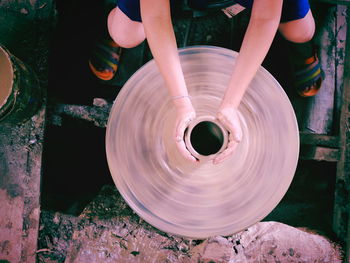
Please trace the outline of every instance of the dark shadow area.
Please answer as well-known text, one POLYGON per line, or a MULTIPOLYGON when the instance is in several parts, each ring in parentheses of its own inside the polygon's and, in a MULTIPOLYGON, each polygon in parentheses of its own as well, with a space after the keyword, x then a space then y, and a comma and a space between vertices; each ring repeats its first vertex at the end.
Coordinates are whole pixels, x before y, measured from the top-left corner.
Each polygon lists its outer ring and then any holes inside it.
POLYGON ((296 227, 303 227, 332 239, 335 240, 335 235, 332 229, 332 224, 335 180, 334 175, 336 171, 336 164, 328 162, 306 161, 299 161, 296 173, 289 189, 284 197, 277 207, 263 220, 266 221, 278 221, 296 227))
POLYGON ((72 1, 67 0, 63 1, 57 1, 57 5, 58 19, 52 43, 50 61, 50 72, 49 79, 50 83, 49 92, 49 98, 53 100, 70 104, 77 104, 88 105, 92 103, 93 98, 100 97, 114 99, 119 89, 113 86, 107 85, 99 80, 93 75, 92 75, 88 66, 88 61, 95 44, 98 40, 107 36, 107 28, 106 24, 107 18, 107 7, 100 1, 86 1, 78 0, 72 1))
MULTIPOLYGON (((106 159, 104 138, 105 134, 105 129, 95 127, 89 123, 75 119, 65 118, 61 127, 48 125, 46 131, 43 167, 44 169, 42 181, 42 208, 46 210, 57 211, 74 215, 79 215, 84 208, 97 194, 104 184, 113 184, 109 171, 106 159)), ((60 103, 80 105, 92 105, 93 98, 103 98, 109 101, 113 101, 120 90, 120 86, 109 85, 96 78, 91 72, 88 66, 88 60, 96 42, 107 35, 106 21, 108 7, 100 1, 65 0, 56 2, 57 8, 57 23, 53 33, 50 51, 48 99, 49 108, 56 103, 60 103)))
POLYGON ((108 184, 113 184, 112 178, 109 173, 104 145, 105 133, 105 129, 95 127, 90 124, 68 119, 64 122, 63 127, 48 127, 47 131, 44 161, 44 175, 42 179, 42 209, 57 211, 75 215, 79 215, 82 210, 97 194, 103 185, 108 184))

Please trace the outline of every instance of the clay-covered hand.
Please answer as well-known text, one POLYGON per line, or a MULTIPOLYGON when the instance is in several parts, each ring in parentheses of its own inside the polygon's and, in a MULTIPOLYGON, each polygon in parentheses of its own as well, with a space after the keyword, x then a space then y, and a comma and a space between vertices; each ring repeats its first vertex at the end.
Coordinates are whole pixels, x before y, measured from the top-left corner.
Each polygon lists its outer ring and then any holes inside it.
POLYGON ((176 108, 177 113, 175 125, 174 138, 177 148, 183 157, 188 160, 194 163, 197 163, 198 161, 188 150, 186 147, 184 140, 184 134, 186 129, 193 120, 195 119, 196 115, 195 111, 191 103, 190 105, 186 105, 179 107, 176 108))
POLYGON ((229 133, 228 142, 227 148, 223 151, 217 155, 213 161, 214 164, 218 164, 222 162, 232 155, 239 142, 241 141, 242 137, 242 131, 239 119, 237 110, 233 107, 228 106, 220 107, 216 117, 217 119, 229 133))

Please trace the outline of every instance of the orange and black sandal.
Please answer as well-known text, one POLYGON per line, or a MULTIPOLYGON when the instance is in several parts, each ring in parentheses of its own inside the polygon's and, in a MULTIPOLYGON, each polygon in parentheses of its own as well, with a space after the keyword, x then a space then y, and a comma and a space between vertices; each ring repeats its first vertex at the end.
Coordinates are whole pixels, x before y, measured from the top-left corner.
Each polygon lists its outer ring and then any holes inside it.
POLYGON ((94 50, 89 61, 89 66, 94 75, 100 79, 106 81, 111 80, 115 75, 117 71, 119 65, 119 61, 121 53, 121 48, 112 40, 104 40, 97 44, 94 50))
POLYGON ((324 78, 324 74, 321 68, 319 60, 316 53, 316 51, 313 56, 307 59, 306 59, 304 63, 305 67, 299 70, 294 73, 295 77, 295 81, 294 84, 298 94, 303 97, 309 97, 313 96, 317 94, 321 86, 322 82, 324 78))

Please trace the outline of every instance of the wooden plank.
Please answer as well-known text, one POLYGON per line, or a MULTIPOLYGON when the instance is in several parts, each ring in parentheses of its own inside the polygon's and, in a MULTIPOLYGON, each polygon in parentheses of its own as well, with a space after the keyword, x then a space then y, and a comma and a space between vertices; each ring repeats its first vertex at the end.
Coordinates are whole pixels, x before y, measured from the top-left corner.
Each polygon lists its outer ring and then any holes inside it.
POLYGON ((335 48, 334 43, 336 36, 335 30, 336 12, 336 6, 331 6, 316 4, 313 9, 316 22, 316 31, 314 41, 319 48, 318 54, 320 59, 321 66, 325 76, 320 90, 316 96, 308 98, 295 98, 295 103, 296 105, 300 131, 307 132, 318 134, 330 134, 332 130, 333 120, 333 113, 335 85, 335 48))
POLYGON ((346 36, 346 6, 341 5, 337 7, 337 11, 336 30, 337 38, 335 43, 336 47, 335 57, 336 73, 336 84, 335 88, 336 90, 335 94, 334 113, 335 111, 334 118, 334 125, 333 129, 337 134, 339 133, 340 117, 341 108, 342 102, 343 78, 344 74, 344 63, 346 36))
POLYGON ((310 145, 315 145, 329 147, 333 148, 337 148, 339 145, 339 140, 338 136, 334 136, 324 135, 314 134, 310 133, 300 132, 300 140, 301 144, 310 145))
POLYGON ((350 262, 350 231, 349 227, 350 225, 349 204, 350 200, 349 196, 350 188, 349 190, 350 178, 350 143, 349 120, 350 90, 350 28, 349 24, 350 18, 350 7, 347 10, 347 25, 345 57, 344 68, 344 75, 340 121, 339 135, 340 151, 340 159, 337 165, 337 174, 335 192, 335 198, 333 222, 333 228, 336 233, 345 243, 345 248, 346 253, 345 258, 345 262, 350 262))
POLYGON ((325 73, 325 77, 320 90, 316 96, 307 98, 303 98, 299 96, 294 92, 290 92, 289 96, 293 105, 298 121, 300 131, 309 133, 320 134, 331 134, 333 121, 333 111, 335 79, 335 62, 334 58, 335 48, 334 43, 336 35, 335 32, 336 10, 336 6, 329 5, 322 3, 315 3, 312 7, 313 14, 315 18, 316 26, 316 31, 313 41, 319 48, 318 53, 322 69, 325 73))
POLYGON ((311 160, 322 161, 335 162, 339 161, 340 156, 339 153, 339 149, 324 147, 319 146, 303 145, 300 150, 300 159, 305 160, 311 160))
POLYGON ((67 116, 76 119, 84 120, 85 121, 90 122, 97 127, 101 127, 106 128, 112 104, 106 102, 106 105, 96 106, 97 105, 91 106, 76 105, 64 104, 59 104, 51 105, 50 110, 49 123, 53 125, 61 126, 62 122, 62 118, 67 116))
POLYGON ((42 155, 45 118, 45 104, 38 114, 28 121, 22 124, 14 125, 15 124, 1 122, 0 129, 0 234, 0 259, 12 262, 35 262, 40 210, 40 193, 41 161, 42 155))

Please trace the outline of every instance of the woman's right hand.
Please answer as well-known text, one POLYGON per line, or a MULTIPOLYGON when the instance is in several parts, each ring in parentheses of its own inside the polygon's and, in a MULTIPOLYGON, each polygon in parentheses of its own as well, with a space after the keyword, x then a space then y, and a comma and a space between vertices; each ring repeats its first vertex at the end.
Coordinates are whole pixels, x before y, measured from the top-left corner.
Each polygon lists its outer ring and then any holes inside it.
POLYGON ((174 140, 178 150, 185 159, 190 161, 194 163, 198 163, 199 162, 188 150, 184 141, 184 134, 186 129, 193 120, 195 119, 196 115, 195 111, 188 97, 183 98, 174 100, 174 104, 176 109, 176 117, 174 135, 174 140))

